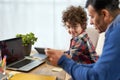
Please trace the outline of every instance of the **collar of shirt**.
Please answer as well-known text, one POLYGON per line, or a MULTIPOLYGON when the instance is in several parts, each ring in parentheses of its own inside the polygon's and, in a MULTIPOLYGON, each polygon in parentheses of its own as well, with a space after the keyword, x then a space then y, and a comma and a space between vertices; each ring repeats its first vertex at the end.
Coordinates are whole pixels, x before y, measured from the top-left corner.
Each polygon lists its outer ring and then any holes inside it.
POLYGON ((72 40, 76 41, 77 40, 81 38, 84 38, 87 34, 84 30, 81 34, 71 39, 72 40))

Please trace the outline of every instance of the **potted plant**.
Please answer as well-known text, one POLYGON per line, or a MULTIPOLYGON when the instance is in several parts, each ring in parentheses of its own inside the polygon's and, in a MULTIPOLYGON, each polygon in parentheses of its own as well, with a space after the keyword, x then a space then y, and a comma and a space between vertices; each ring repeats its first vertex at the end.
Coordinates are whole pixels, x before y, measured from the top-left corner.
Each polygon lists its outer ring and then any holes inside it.
POLYGON ((31 33, 23 34, 17 34, 16 37, 21 37, 22 38, 22 42, 24 49, 24 51, 27 57, 28 56, 30 55, 32 44, 33 46, 36 41, 37 41, 37 37, 35 37, 34 33, 30 32, 31 33))

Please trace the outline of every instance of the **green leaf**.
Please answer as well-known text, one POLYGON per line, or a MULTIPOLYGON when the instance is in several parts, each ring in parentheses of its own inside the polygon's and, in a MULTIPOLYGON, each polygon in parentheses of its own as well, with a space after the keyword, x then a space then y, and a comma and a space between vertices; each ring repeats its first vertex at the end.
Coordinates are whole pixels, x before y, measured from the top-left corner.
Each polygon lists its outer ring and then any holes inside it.
POLYGON ((30 44, 34 45, 35 41, 36 42, 38 38, 33 34, 35 33, 29 32, 31 33, 23 34, 16 34, 16 37, 21 37, 22 38, 22 42, 24 46, 26 46, 30 44))

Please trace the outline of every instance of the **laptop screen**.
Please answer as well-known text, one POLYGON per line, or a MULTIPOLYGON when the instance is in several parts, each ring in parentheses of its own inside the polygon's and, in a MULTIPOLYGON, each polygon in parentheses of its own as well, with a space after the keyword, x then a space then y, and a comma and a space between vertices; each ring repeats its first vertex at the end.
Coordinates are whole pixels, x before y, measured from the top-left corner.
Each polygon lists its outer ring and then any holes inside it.
POLYGON ((2 59, 5 54, 7 56, 7 60, 5 61, 7 61, 7 65, 9 65, 9 64, 20 60, 24 58, 24 53, 22 43, 22 39, 20 38, 11 38, 13 39, 9 39, 1 41, 0 42, 0 46, 2 55, 2 59))

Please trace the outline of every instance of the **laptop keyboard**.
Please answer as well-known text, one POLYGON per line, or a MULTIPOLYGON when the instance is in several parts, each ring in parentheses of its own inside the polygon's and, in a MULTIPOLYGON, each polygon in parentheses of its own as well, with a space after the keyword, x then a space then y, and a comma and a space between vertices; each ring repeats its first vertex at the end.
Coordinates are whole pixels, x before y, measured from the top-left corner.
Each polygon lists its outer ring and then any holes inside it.
POLYGON ((34 60, 27 59, 25 59, 21 61, 10 66, 8 67, 19 68, 28 64, 29 63, 30 63, 34 60))

